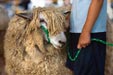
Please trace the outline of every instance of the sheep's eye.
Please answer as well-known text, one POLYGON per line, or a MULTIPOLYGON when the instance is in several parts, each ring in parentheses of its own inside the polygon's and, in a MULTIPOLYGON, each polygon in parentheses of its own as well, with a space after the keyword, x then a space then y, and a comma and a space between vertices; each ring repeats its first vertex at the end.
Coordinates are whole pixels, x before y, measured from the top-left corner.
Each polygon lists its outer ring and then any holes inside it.
POLYGON ((40 24, 46 28, 47 28, 47 24, 45 20, 43 19, 41 19, 40 22, 40 24))
POLYGON ((40 23, 45 22, 45 21, 46 20, 42 19, 41 18, 40 23))

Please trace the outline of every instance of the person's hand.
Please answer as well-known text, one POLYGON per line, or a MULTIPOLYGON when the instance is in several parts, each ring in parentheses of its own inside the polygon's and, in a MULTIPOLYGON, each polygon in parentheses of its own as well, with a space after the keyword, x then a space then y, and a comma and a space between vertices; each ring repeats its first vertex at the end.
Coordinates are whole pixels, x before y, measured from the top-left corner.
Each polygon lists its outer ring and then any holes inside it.
POLYGON ((89 45, 91 41, 90 37, 90 33, 82 32, 79 38, 79 39, 77 47, 79 49, 84 48, 89 45))

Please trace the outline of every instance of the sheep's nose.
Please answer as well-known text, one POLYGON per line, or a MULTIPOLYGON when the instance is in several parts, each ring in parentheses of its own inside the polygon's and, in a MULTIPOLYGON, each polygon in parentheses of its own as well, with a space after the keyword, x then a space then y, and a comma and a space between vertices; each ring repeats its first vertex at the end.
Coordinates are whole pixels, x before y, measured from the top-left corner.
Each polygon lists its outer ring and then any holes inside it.
POLYGON ((65 42, 61 41, 58 42, 63 46, 65 45, 65 42))

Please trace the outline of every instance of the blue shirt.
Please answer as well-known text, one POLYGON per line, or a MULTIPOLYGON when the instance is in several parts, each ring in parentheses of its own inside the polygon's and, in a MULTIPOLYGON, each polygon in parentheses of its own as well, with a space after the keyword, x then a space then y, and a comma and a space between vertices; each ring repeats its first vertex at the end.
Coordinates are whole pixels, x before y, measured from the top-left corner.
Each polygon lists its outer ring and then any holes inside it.
MULTIPOLYGON (((75 33, 81 33, 83 27, 85 23, 88 13, 89 8, 92 1, 93 0, 73 0, 72 5, 71 19, 70 22, 71 23, 70 28, 70 32, 75 33)), ((106 27, 107 13, 107 0, 104 0, 103 5, 100 12, 99 16, 96 21, 92 30, 92 33, 102 32, 106 32, 106 27)))

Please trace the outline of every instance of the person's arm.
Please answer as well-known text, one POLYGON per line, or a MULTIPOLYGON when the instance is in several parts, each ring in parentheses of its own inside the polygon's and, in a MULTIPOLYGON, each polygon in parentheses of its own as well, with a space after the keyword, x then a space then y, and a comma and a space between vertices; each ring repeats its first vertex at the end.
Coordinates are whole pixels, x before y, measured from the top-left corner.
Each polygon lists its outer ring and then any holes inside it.
MULTIPOLYGON (((104 0, 92 0, 92 1, 89 8, 88 15, 86 21, 82 30, 82 33, 81 33, 77 47, 79 49, 84 48, 88 45, 89 45, 91 41, 90 34, 95 23, 98 17, 103 4, 104 0)), ((81 8, 81 10, 82 10, 82 9, 81 8)))

